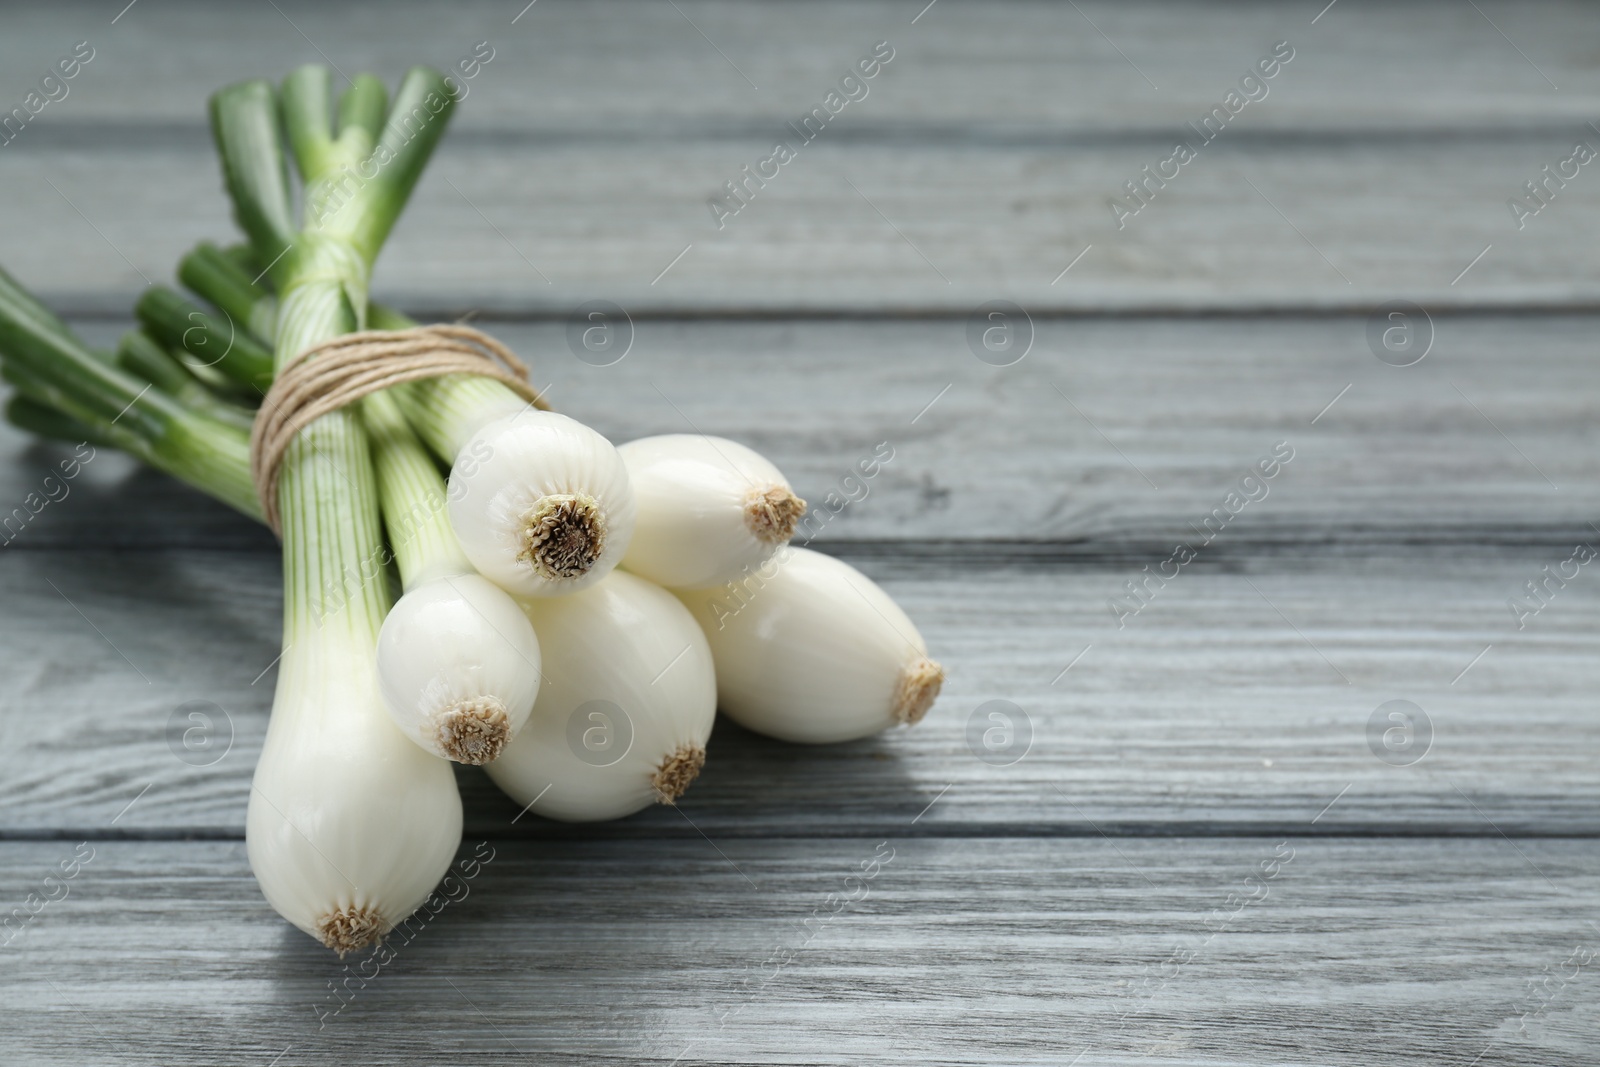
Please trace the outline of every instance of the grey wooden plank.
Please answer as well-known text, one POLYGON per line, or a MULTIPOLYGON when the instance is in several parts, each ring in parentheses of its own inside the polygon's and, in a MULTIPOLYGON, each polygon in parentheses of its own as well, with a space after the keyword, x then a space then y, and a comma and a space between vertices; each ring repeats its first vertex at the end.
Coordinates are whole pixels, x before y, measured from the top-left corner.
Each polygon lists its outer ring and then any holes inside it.
MULTIPOLYGON (((594 367, 575 357, 565 323, 485 323, 528 359, 554 404, 619 441, 651 433, 703 432, 736 438, 770 455, 820 514, 850 474, 885 441, 894 455, 864 487, 867 495, 814 528, 819 543, 870 540, 988 540, 1069 542, 1085 554, 1145 553, 1156 563, 1207 519, 1259 460, 1284 441, 1295 455, 1206 551, 1248 553, 1266 545, 1514 541, 1560 544, 1596 536, 1589 523, 1600 513, 1600 473, 1590 461, 1600 386, 1592 361, 1592 316, 1439 316, 1432 353, 1413 367, 1393 368, 1372 356, 1364 317, 1307 318, 1036 319, 1033 349, 1020 363, 999 369, 979 361, 968 347, 966 320, 634 321, 632 350, 614 366, 594 367)), ((271 539, 222 510, 116 457, 92 462, 66 500, 49 506, 16 537, 10 549, 170 545, 269 548, 271 539)), ((41 485, 59 455, 0 426, 0 502, 7 513, 41 485)), ((115 341, 118 323, 78 323, 96 344, 115 341)))
MULTIPOLYGON (((922 813, 915 831, 932 835, 1270 832, 1316 820, 1315 832, 1593 834, 1600 830, 1600 723, 1591 712, 1600 671, 1593 649, 1600 595, 1585 571, 1518 631, 1506 601, 1566 556, 1542 547, 1488 551, 1457 547, 1390 557, 1284 557, 1192 563, 1121 629, 1106 603, 1146 561, 973 563, 960 554, 901 559, 883 552, 849 555, 905 606, 950 674, 940 702, 919 726, 860 743, 816 748, 781 745, 718 722, 707 767, 676 813, 660 807, 619 823, 574 830, 529 816, 506 830, 517 809, 476 772, 462 772, 470 832, 540 836, 879 834, 922 813), (1416 704, 1418 746, 1379 743, 1395 699, 1416 704), (1013 734, 984 737, 996 699, 1012 703, 1013 734)), ((40 552, 0 555, 0 674, 11 683, 0 694, 0 832, 13 837, 88 832, 149 787, 116 834, 238 836, 270 701, 278 638, 278 566, 265 554, 183 551, 138 553, 40 552), (215 719, 218 749, 187 758, 180 743, 192 700, 215 719)))
MULTIPOLYGON (((1600 186, 1574 181, 1520 231, 1505 203, 1569 138, 1532 134, 1462 142, 1218 140, 1121 228, 1107 205, 1142 168, 1171 152, 1170 138, 1153 136, 1118 144, 1029 146, 815 142, 720 230, 706 200, 744 164, 771 150, 765 139, 735 143, 698 139, 563 144, 471 142, 446 147, 424 178, 377 269, 376 284, 401 303, 563 316, 584 300, 609 299, 635 312, 929 312, 964 315, 988 300, 1009 299, 1037 314, 1063 312, 1368 308, 1399 298, 1438 308, 1594 306, 1599 292, 1583 239, 1600 213, 1600 186)), ((168 277, 178 256, 201 238, 227 239, 232 230, 211 151, 203 142, 134 148, 25 146, 0 157, 7 197, 0 209, 0 263, 67 310, 106 313, 127 306, 147 280, 168 277)))
MULTIPOLYGON (((1600 854, 1593 841, 1437 841, 1262 838, 1151 841, 913 840, 886 830, 883 840, 723 842, 726 859, 703 840, 488 845, 495 854, 381 969, 335 958, 274 916, 261 900, 237 843, 89 844, 95 855, 6 951, 0 970, 10 1064, 403 1063, 507 1057, 544 1063, 839 1063, 1176 1064, 1590 1064, 1596 1040, 1593 897, 1600 884, 1600 854), (876 854, 888 857, 870 880, 846 881, 876 854), (350 975, 342 1000, 329 990, 350 975)), ((0 846, 0 900, 22 902, 78 846, 63 841, 0 846)))
MULTIPOLYGON (((832 56, 904 18, 896 6, 763 5, 758 12, 705 4, 696 13, 769 83, 757 94, 714 60, 688 19, 655 4, 539 8, 519 30, 490 6, 444 16, 420 7, 379 15, 359 9, 216 12, 182 7, 129 14, 64 99, 6 148, 13 217, 0 259, 78 307, 116 306, 109 294, 161 273, 187 242, 225 225, 203 136, 200 100, 217 82, 320 50, 354 65, 398 65, 485 32, 506 50, 473 82, 461 126, 472 139, 449 152, 462 199, 432 179, 390 259, 437 266, 393 274, 404 294, 549 312, 602 293, 633 307, 969 308, 1000 293, 1040 309, 1349 305, 1404 295, 1450 304, 1595 301, 1578 238, 1594 202, 1581 184, 1561 192, 1562 226, 1541 218, 1519 234, 1503 202, 1594 113, 1594 72, 1562 40, 1570 11, 1551 4, 1518 11, 1522 56, 1480 14, 1434 5, 1389 9, 1347 4, 1315 26, 1269 96, 1123 232, 1112 230, 1105 200, 1227 89, 1254 46, 1301 30, 1255 6, 1136 5, 1096 12, 1107 37, 1139 41, 1168 92, 1151 91, 1071 6, 1006 5, 1001 11, 948 4, 918 24, 876 92, 726 230, 716 231, 703 202, 782 122, 815 101, 832 56), (186 123, 193 137, 140 153, 124 128, 132 115, 186 123), (1416 139, 1465 124, 1495 134, 1485 143, 1416 146, 1416 139), (174 53, 181 82, 151 95, 143 73, 174 53), (666 287, 648 281, 690 241, 700 246, 666 287), (1496 240, 1501 246, 1460 288, 1447 283, 1473 256, 1496 240), (1099 244, 1065 285, 1048 283, 1087 244, 1099 244), (137 267, 107 254, 77 210, 82 210, 137 267), (1071 136, 1111 132, 1121 145, 1074 145, 1071 136), (1340 267, 1333 270, 1291 231, 1297 226, 1340 267), (618 68, 606 79, 592 76, 597 50, 618 68), (525 252, 502 248, 478 210, 525 252), (1317 131, 1358 140, 1303 145, 1317 131), (110 190, 99 178, 110 168, 122 179, 110 190), (1272 203, 1243 184, 1252 174, 1272 203), (846 179, 874 198, 858 203, 846 179), (523 258, 552 278, 546 287, 523 258)), ((17 13, 16 68, 79 32, 78 11, 17 13)))
POLYGON ((131 11, 110 26, 111 14, 72 5, 39 5, 10 12, 0 57, 19 93, 70 43, 87 37, 98 52, 62 107, 47 109, 40 134, 75 125, 201 124, 195 102, 220 84, 248 76, 278 77, 295 63, 331 61, 348 73, 371 68, 393 77, 415 61, 449 67, 487 39, 495 56, 470 85, 461 125, 561 133, 673 128, 675 123, 772 127, 817 104, 832 82, 877 40, 892 41, 897 57, 852 120, 938 128, 1004 125, 1042 131, 1169 130, 1211 108, 1274 42, 1289 39, 1297 53, 1252 120, 1275 131, 1500 127, 1564 122, 1576 131, 1600 108, 1600 79, 1578 33, 1587 9, 1570 3, 1460 5, 1443 0, 1398 5, 1346 0, 1312 24, 1320 9, 1238 2, 1197 5, 1171 2, 1055 4, 940 0, 936 7, 891 0, 743 4, 697 0, 672 6, 643 2, 579 3, 543 0, 535 7, 477 0, 443 8, 419 2, 324 5, 300 0, 223 9, 194 0, 170 0, 131 11), (163 67, 159 91, 147 76, 157 64, 163 67))

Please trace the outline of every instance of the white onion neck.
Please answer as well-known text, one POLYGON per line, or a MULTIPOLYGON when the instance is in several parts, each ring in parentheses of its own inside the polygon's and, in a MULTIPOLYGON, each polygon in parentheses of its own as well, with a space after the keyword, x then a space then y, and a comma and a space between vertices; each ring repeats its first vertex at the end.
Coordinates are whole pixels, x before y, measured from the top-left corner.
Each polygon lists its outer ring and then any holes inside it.
POLYGON ((432 580, 471 572, 471 567, 449 522, 446 483, 408 423, 397 401, 387 393, 371 394, 361 401, 361 414, 371 439, 383 516, 405 590, 409 591, 432 580))
POLYGON ((453 463, 478 431, 498 419, 536 409, 501 383, 480 376, 450 375, 399 386, 391 390, 410 424, 432 451, 447 463, 453 463))

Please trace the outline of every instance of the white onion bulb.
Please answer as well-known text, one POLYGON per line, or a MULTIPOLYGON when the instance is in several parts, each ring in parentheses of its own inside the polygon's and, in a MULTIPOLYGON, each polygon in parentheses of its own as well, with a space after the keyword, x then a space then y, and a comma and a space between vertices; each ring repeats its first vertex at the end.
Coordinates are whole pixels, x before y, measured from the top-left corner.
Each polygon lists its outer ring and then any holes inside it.
POLYGON ((487 769, 496 784, 518 802, 547 817, 569 822, 620 818, 656 802, 674 803, 700 771, 716 711, 715 675, 707 642, 694 620, 671 594, 636 576, 618 571, 577 595, 523 602, 544 651, 545 677, 531 717, 523 731, 487 769))
POLYGON ((559 596, 590 586, 615 567, 625 553, 633 531, 635 510, 626 468, 608 440, 582 423, 557 413, 530 409, 492 421, 476 431, 457 455, 449 481, 449 516, 463 550, 480 574, 509 591, 524 596, 559 596))
POLYGON ((928 658, 926 644, 909 618, 880 587, 850 565, 808 549, 784 548, 756 574, 740 583, 676 593, 701 625, 713 652, 721 710, 746 728, 783 740, 807 743, 831 743, 865 737, 897 724, 912 725, 923 717, 936 699, 943 680, 943 667, 928 658))
POLYGON ((619 446, 618 451, 627 466, 637 509, 636 533, 621 564, 626 569, 668 588, 697 588, 731 581, 760 566, 789 540, 806 507, 771 461, 735 441, 702 435, 676 434, 642 438, 619 446))
POLYGON ((451 765, 423 751, 392 724, 377 691, 369 644, 363 654, 285 656, 269 728, 256 769, 247 810, 246 840, 249 863, 270 905, 296 926, 341 954, 369 946, 422 905, 447 871, 461 842, 462 809, 451 765))
POLYGON ((533 629, 517 603, 503 590, 476 574, 460 574, 425 581, 406 593, 386 616, 379 637, 377 659, 381 693, 397 725, 418 744, 437 756, 468 764, 484 764, 495 758, 526 722, 539 692, 541 649, 533 629))

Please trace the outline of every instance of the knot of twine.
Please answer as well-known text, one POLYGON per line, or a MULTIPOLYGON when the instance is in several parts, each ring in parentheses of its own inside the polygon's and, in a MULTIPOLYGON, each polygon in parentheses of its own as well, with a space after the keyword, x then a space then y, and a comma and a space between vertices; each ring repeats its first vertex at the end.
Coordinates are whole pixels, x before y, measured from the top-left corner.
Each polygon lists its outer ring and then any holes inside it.
POLYGON ((292 441, 305 426, 370 394, 403 383, 464 372, 497 380, 534 406, 548 411, 548 405, 528 382, 526 366, 501 342, 481 331, 466 326, 437 324, 396 331, 365 331, 342 335, 306 349, 289 362, 276 376, 253 423, 250 444, 250 472, 268 526, 281 537, 277 495, 278 473, 292 441))

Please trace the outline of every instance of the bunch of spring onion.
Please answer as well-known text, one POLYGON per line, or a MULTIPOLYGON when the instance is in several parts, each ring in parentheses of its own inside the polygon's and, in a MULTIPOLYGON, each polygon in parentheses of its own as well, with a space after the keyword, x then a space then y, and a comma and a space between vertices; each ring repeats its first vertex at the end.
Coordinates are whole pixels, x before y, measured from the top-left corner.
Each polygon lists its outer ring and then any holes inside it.
MULTIPOLYGON (((285 633, 271 720, 246 814, 249 860, 268 901, 290 921, 341 954, 373 944, 426 900, 458 850, 462 811, 449 761, 481 765, 514 800, 551 819, 613 819, 680 796, 701 770, 716 708, 758 733, 799 742, 839 742, 919 720, 935 700, 943 675, 911 622, 877 585, 843 562, 787 544, 806 507, 772 463, 733 441, 696 435, 646 437, 617 448, 575 419, 535 408, 493 379, 459 374, 389 388, 309 424, 291 444, 277 484, 283 551, 285 633)), ((391 100, 379 79, 362 74, 334 101, 327 69, 299 68, 278 87, 257 80, 222 89, 210 101, 213 131, 243 246, 200 245, 179 264, 178 278, 203 304, 162 286, 145 291, 134 310, 139 326, 111 352, 97 352, 0 270, 0 373, 12 387, 8 418, 39 436, 119 448, 259 520, 263 514, 249 470, 249 427, 277 372, 309 347, 360 329, 404 329, 416 324, 367 298, 371 267, 446 125, 455 100, 437 72, 413 68, 391 100), (296 223, 291 158, 303 207, 296 223)))

